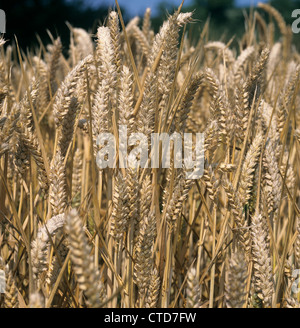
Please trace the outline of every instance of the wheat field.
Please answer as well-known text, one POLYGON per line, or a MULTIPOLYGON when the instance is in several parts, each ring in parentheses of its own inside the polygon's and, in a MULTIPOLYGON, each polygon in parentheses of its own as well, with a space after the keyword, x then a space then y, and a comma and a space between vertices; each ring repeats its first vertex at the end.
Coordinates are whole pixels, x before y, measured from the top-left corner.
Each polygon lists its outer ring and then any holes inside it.
MULTIPOLYGON (((0 295, 0 306, 6 308, 81 308, 92 307, 115 308, 299 308, 300 230, 300 89, 300 56, 293 43, 293 32, 276 9, 267 4, 260 4, 245 19, 245 32, 233 47, 233 38, 227 43, 209 40, 209 20, 205 24, 199 35, 190 37, 189 28, 194 22, 192 13, 182 13, 182 6, 167 16, 158 33, 154 33, 151 24, 151 10, 147 9, 143 18, 135 17, 125 26, 119 7, 108 13, 106 21, 93 36, 83 29, 70 26, 70 45, 67 55, 63 55, 61 39, 51 36, 51 43, 26 52, 14 44, 1 39, 0 76, 0 262, 2 285, 5 289, 0 295), (186 167, 177 168, 171 156, 170 167, 147 168, 131 167, 98 168, 97 157, 101 148, 97 139, 100 133, 111 133, 118 141, 120 125, 126 125, 130 133, 143 133, 148 139, 152 133, 204 134, 204 173, 199 179, 186 179, 186 167), (280 39, 275 38, 275 29, 280 30, 280 39)), ((121 154, 117 146, 116 159, 121 154)))

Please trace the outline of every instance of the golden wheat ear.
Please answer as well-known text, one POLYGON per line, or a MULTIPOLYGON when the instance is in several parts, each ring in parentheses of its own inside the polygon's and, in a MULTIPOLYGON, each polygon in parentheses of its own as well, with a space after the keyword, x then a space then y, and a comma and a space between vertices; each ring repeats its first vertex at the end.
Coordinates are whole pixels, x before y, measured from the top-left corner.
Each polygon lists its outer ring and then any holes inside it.
POLYGON ((252 226, 251 230, 252 242, 252 252, 254 264, 254 283, 256 292, 258 296, 262 301, 264 307, 272 307, 272 299, 274 291, 274 286, 272 268, 272 264, 270 250, 269 246, 266 241, 267 237, 266 230, 263 228, 265 224, 264 219, 261 214, 255 214, 252 219, 252 226))
POLYGON ((193 267, 191 267, 188 272, 187 280, 186 293, 186 307, 189 308, 200 308, 200 289, 199 282, 196 275, 196 269, 193 267))
POLYGON ((239 249, 234 253, 231 256, 227 264, 226 280, 225 289, 225 303, 227 308, 241 308, 245 307, 247 300, 247 293, 246 289, 248 276, 248 268, 246 259, 243 251, 239 249))
POLYGON ((65 230, 68 236, 72 262, 75 274, 77 275, 79 286, 86 296, 87 300, 86 301, 89 307, 100 307, 101 304, 105 302, 105 295, 106 295, 103 283, 102 283, 100 274, 96 266, 95 268, 93 259, 91 255, 91 248, 86 237, 81 220, 76 210, 72 209, 66 216, 65 230))

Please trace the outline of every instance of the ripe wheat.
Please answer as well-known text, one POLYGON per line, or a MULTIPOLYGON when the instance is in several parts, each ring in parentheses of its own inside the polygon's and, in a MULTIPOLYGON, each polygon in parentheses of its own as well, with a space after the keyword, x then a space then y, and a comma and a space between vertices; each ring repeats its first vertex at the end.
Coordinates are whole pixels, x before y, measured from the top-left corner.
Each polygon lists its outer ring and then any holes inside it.
MULTIPOLYGON (((125 27, 122 18, 115 10, 109 13, 106 25, 98 27, 96 37, 82 29, 70 26, 71 41, 68 56, 63 56, 61 40, 52 38, 52 44, 36 51, 26 53, 0 39, 1 54, 0 61, 0 251, 1 267, 6 277, 6 292, 0 299, 2 307, 225 307, 299 307, 299 294, 294 294, 295 279, 291 270, 300 269, 300 175, 300 56, 293 44, 290 30, 278 11, 269 5, 260 4, 249 22, 250 26, 236 46, 218 41, 209 41, 208 23, 196 43, 180 32, 187 30, 193 19, 192 13, 181 13, 181 7, 168 17, 156 35, 151 26, 151 10, 147 9, 141 22, 136 16, 125 27), (197 179, 186 179, 187 167, 176 168, 172 157, 170 168, 132 167, 98 168, 99 153, 105 147, 98 142, 99 133, 110 133, 119 141, 120 126, 126 125, 128 134, 143 133, 149 141, 152 133, 204 133, 204 175, 197 179), (279 41, 275 42, 273 24, 264 20, 264 11, 276 22, 282 35, 279 41)), ((116 164, 126 160, 121 154, 134 151, 136 144, 124 149, 116 143, 116 164)))

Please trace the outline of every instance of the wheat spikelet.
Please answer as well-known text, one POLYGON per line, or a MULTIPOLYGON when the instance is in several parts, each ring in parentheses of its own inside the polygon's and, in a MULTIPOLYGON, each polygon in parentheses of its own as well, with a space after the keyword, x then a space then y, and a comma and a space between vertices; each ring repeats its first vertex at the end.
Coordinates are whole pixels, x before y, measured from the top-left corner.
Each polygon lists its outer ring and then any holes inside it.
POLYGON ((241 52, 241 53, 235 61, 234 64, 233 71, 235 75, 237 80, 241 79, 240 78, 240 71, 245 63, 251 58, 254 53, 255 50, 253 46, 249 46, 241 52))
POLYGON ((214 172, 210 166, 209 169, 205 169, 203 176, 203 181, 205 182, 208 193, 208 195, 212 202, 214 202, 217 198, 219 183, 219 182, 216 178, 214 172))
POLYGON ((38 84, 38 89, 36 103, 36 113, 40 115, 42 111, 42 109, 46 107, 50 98, 49 92, 48 79, 48 67, 46 63, 40 58, 36 56, 34 56, 32 60, 33 62, 36 73, 38 84))
POLYGON ((213 98, 217 99, 220 94, 221 90, 221 87, 220 82, 216 75, 215 74, 212 69, 208 68, 205 71, 205 80, 207 84, 208 90, 209 88, 210 93, 213 98))
POLYGON ((120 74, 121 70, 121 54, 122 56, 121 49, 121 39, 119 27, 119 22, 118 15, 115 11, 111 11, 109 15, 108 26, 110 30, 110 32, 112 43, 114 54, 114 63, 117 69, 117 73, 120 74))
POLYGON ((50 173, 50 202, 53 215, 63 214, 67 206, 66 178, 66 174, 65 170, 66 170, 64 162, 63 157, 58 151, 54 158, 50 168, 51 172, 50 173))
POLYGON ((231 64, 235 61, 234 56, 232 52, 223 42, 217 41, 210 41, 212 42, 208 42, 205 46, 205 49, 215 49, 219 50, 219 54, 220 54, 222 58, 224 54, 225 61, 231 64))
MULTIPOLYGON (((61 269, 61 266, 65 259, 68 253, 67 241, 64 237, 61 229, 57 233, 56 232, 54 245, 55 249, 55 257, 54 255, 47 271, 45 281, 49 288, 51 290, 57 279, 61 269)), ((60 285, 63 285, 64 281, 60 281, 60 285)))
POLYGON ((133 131, 134 124, 134 120, 132 116, 133 104, 134 103, 132 87, 133 83, 132 75, 128 67, 124 65, 123 66, 121 77, 121 88, 119 96, 119 125, 126 125, 128 135, 130 135, 133 131))
POLYGON ((16 151, 14 155, 15 160, 14 163, 19 173, 24 180, 26 178, 26 174, 29 167, 30 156, 29 155, 28 150, 24 142, 20 137, 17 142, 16 149, 16 151))
POLYGON ((139 177, 138 172, 138 171, 132 168, 128 168, 126 178, 127 189, 128 199, 129 212, 128 214, 130 218, 131 221, 132 219, 135 225, 137 224, 139 219, 138 217, 140 213, 139 212, 140 207, 139 205, 140 201, 139 198, 139 194, 140 186, 138 178, 139 177))
POLYGON ((161 95, 161 100, 159 104, 159 108, 163 123, 166 120, 165 115, 166 111, 173 80, 175 75, 176 62, 177 56, 178 37, 179 27, 177 22, 178 12, 169 17, 168 22, 169 22, 168 27, 164 36, 164 50, 160 60, 159 66, 157 70, 158 87, 158 91, 161 95))
POLYGON ((96 93, 92 110, 92 127, 93 141, 94 155, 96 158, 98 152, 97 139, 101 132, 108 132, 111 130, 109 129, 110 117, 111 117, 109 111, 108 102, 109 96, 107 90, 107 84, 104 79, 100 84, 96 93))
POLYGON ((263 74, 266 69, 269 57, 270 52, 269 49, 265 48, 261 53, 259 59, 250 75, 247 79, 245 86, 245 90, 249 95, 248 104, 249 108, 251 108, 253 99, 255 94, 255 99, 258 99, 260 95, 263 91, 265 86, 263 74))
POLYGON ((83 290, 87 298, 87 303, 89 307, 99 307, 105 298, 105 293, 103 284, 98 270, 94 265, 91 255, 91 247, 89 246, 87 238, 84 232, 81 220, 76 210, 72 209, 66 216, 65 228, 68 235, 70 252, 71 252, 71 260, 73 264, 74 270, 78 278, 78 282, 81 290, 83 290))
POLYGON ((140 224, 141 225, 138 238, 136 249, 136 254, 135 271, 134 276, 135 274, 136 283, 139 289, 140 298, 144 297, 146 290, 149 286, 149 279, 151 276, 151 272, 153 265, 153 260, 151 255, 153 243, 156 236, 156 224, 155 215, 153 212, 149 214, 149 216, 144 218, 140 224))
POLYGON ((63 120, 66 116, 69 111, 70 102, 74 102, 75 93, 78 80, 79 80, 85 71, 88 64, 92 62, 94 56, 89 55, 77 64, 68 74, 58 89, 56 94, 55 101, 53 105, 53 114, 57 129, 62 124, 63 120))
POLYGON ((57 89, 56 76, 57 71, 59 67, 59 62, 61 54, 62 48, 62 44, 60 38, 57 38, 54 42, 51 51, 51 55, 49 67, 49 77, 51 92, 51 96, 52 94, 53 96, 57 89))
POLYGON ((177 127, 178 125, 178 131, 179 131, 184 133, 190 109, 195 95, 199 87, 203 80, 203 74, 197 74, 190 82, 184 94, 178 109, 176 113, 176 118, 178 122, 177 127))
POLYGON ((255 137, 245 157, 243 164, 242 173, 241 171, 240 181, 237 193, 238 197, 243 204, 247 203, 250 197, 251 189, 253 185, 253 174, 260 154, 262 139, 262 134, 260 131, 255 137))
POLYGON ((97 47, 96 49, 97 59, 100 63, 99 71, 100 74, 99 79, 104 80, 107 89, 106 93, 107 92, 110 98, 112 98, 108 100, 112 101, 113 94, 117 81, 117 68, 115 62, 115 53, 112 38, 110 33, 110 29, 107 27, 99 27, 97 31, 97 47))
POLYGON ((259 293, 259 296, 262 300, 265 307, 270 307, 271 305, 274 286, 273 285, 273 280, 272 267, 269 247, 266 241, 267 236, 265 231, 263 228, 264 223, 262 216, 259 214, 255 214, 252 220, 251 237, 252 235, 252 252, 254 264, 254 282, 256 291, 259 293))
POLYGON ((149 214, 152 197, 152 189, 151 180, 149 175, 146 175, 145 179, 143 180, 142 185, 140 191, 140 215, 141 219, 145 217, 148 217, 149 214))
POLYGON ((188 272, 187 280, 186 293, 187 302, 186 300, 186 308, 199 308, 200 306, 200 288, 198 280, 197 282, 196 269, 194 268, 192 266, 188 272))
POLYGON ((114 189, 113 196, 113 207, 111 219, 111 232, 112 237, 117 241, 115 242, 120 242, 126 230, 128 224, 130 209, 129 200, 129 196, 127 190, 127 186, 125 181, 120 172, 118 172, 115 177, 114 189))
POLYGON ((167 178, 168 184, 163 196, 163 207, 166 217, 166 219, 169 224, 170 233, 172 232, 181 215, 183 205, 186 198, 194 183, 193 179, 187 179, 185 173, 186 175, 186 169, 179 169, 179 173, 175 171, 175 179, 173 189, 171 189, 171 181, 173 172, 174 168, 173 166, 173 162, 171 162, 171 167, 168 174, 167 178))
POLYGON ((137 26, 133 26, 131 31, 134 38, 135 38, 142 50, 142 52, 146 59, 149 55, 149 49, 150 47, 147 39, 143 32, 137 26))
POLYGON ((225 292, 225 302, 227 308, 244 308, 246 301, 246 288, 248 275, 247 268, 247 263, 244 255, 241 250, 237 250, 236 252, 232 254, 228 264, 228 269, 226 277, 225 292))
MULTIPOLYGON (((30 102, 29 101, 27 91, 21 103, 21 118, 19 122, 17 122, 16 127, 18 132, 19 148, 20 152, 22 148, 22 154, 21 152, 18 154, 25 156, 25 153, 27 153, 25 159, 30 155, 32 156, 38 168, 38 177, 41 188, 47 193, 49 187, 49 183, 42 154, 35 131, 30 102)), ((32 89, 30 95, 33 104, 36 100, 38 88, 37 84, 33 81, 32 89)))
POLYGON ((135 223, 134 232, 134 254, 135 254, 138 241, 139 235, 144 219, 148 217, 150 213, 150 209, 152 200, 152 185, 150 175, 147 174, 141 185, 138 186, 138 188, 139 194, 137 195, 138 199, 138 209, 135 223))
POLYGON ((265 189, 268 205, 268 210, 269 214, 276 217, 276 214, 279 208, 281 193, 282 186, 280 173, 277 161, 275 154, 276 154, 276 146, 273 140, 269 140, 266 146, 263 161, 264 166, 265 170, 265 174, 264 179, 266 184, 265 189))
POLYGON ((31 248, 31 257, 33 274, 35 279, 39 282, 39 277, 42 272, 46 271, 48 262, 47 259, 48 248, 50 244, 50 237, 53 238, 58 230, 62 228, 65 222, 65 214, 58 214, 60 215, 53 216, 46 224, 39 228, 36 238, 32 241, 31 248))
POLYGON ((231 211, 233 215, 235 224, 236 224, 236 228, 234 232, 240 242, 242 247, 245 252, 245 256, 247 257, 247 260, 249 260, 251 256, 251 239, 249 230, 247 226, 247 221, 245 220, 244 209, 239 198, 232 185, 229 181, 225 179, 222 184, 227 196, 228 201, 227 206, 228 210, 232 210, 231 211))
POLYGON ((151 29, 151 8, 147 8, 144 14, 142 29, 142 31, 144 34, 147 40, 149 40, 150 33, 151 29))
POLYGON ((73 97, 70 102, 68 110, 66 114, 63 119, 61 128, 60 130, 58 143, 59 147, 59 151, 60 151, 63 158, 65 157, 70 143, 71 143, 74 133, 74 128, 76 117, 79 111, 80 107, 79 103, 75 97, 73 97))
POLYGON ((87 56, 91 54, 92 54, 94 48, 93 43, 89 34, 84 29, 80 28, 72 28, 72 30, 74 38, 74 46, 71 45, 71 49, 70 49, 73 54, 74 51, 75 55, 75 63, 77 63, 82 60, 87 56))
MULTIPOLYGON (((285 298, 284 307, 289 308, 300 308, 300 304, 297 299, 293 296, 292 286, 296 283, 296 279, 294 278, 289 277, 288 280, 288 285, 286 291, 285 298)), ((298 289, 298 286, 297 287, 298 289)))
POLYGON ((42 155, 41 150, 36 137, 34 134, 30 133, 28 129, 25 128, 23 132, 21 132, 21 137, 22 143, 33 158, 38 168, 38 177, 41 188, 46 192, 48 191, 49 186, 49 182, 45 167, 44 161, 42 155))
POLYGON ((157 269, 155 268, 153 268, 151 273, 150 282, 147 293, 147 298, 145 303, 145 307, 148 308, 156 308, 159 296, 160 282, 160 280, 157 269))
POLYGON ((153 131, 154 126, 153 121, 155 110, 156 89, 157 85, 157 79, 155 74, 151 72, 148 72, 145 83, 143 99, 139 110, 136 117, 136 122, 135 127, 136 131, 142 133, 148 137, 153 131))
POLYGON ((11 272, 7 272, 6 285, 5 295, 4 300, 4 307, 7 308, 18 308, 18 291, 13 277, 11 272))
POLYGON ((235 96, 235 103, 236 115, 235 115, 237 123, 237 131, 236 133, 238 140, 243 140, 247 129, 247 123, 248 125, 250 111, 249 110, 249 102, 248 104, 249 95, 248 91, 246 89, 246 81, 242 86, 238 86, 237 89, 235 96))
POLYGON ((72 182, 72 198, 75 204, 74 205, 73 203, 74 207, 79 206, 77 199, 81 200, 80 199, 81 190, 82 172, 83 168, 82 167, 83 162, 82 159, 83 154, 81 149, 77 148, 74 155, 73 163, 72 182))

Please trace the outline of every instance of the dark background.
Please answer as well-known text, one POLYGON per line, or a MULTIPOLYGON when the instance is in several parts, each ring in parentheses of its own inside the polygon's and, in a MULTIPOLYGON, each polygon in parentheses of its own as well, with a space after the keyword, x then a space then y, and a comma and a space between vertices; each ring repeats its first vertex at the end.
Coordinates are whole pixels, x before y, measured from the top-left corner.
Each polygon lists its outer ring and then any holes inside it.
MULTIPOLYGON (((68 49, 70 34, 69 29, 66 24, 66 21, 75 27, 80 27, 84 28, 90 32, 95 33, 99 25, 104 23, 108 12, 109 8, 105 6, 94 7, 87 6, 84 0, 75 0, 71 1, 59 0, 30 0, 18 1, 0 0, 0 9, 5 10, 7 19, 6 28, 5 39, 13 43, 15 34, 21 48, 24 50, 32 49, 39 44, 37 34, 45 45, 51 41, 46 30, 49 30, 54 37, 60 36, 63 43, 64 49, 68 49)), ((237 38, 242 35, 245 29, 244 24, 244 14, 249 12, 249 8, 235 8, 233 0, 195 0, 191 6, 185 6, 183 11, 194 10, 195 23, 192 24, 193 34, 198 36, 207 18, 210 17, 210 39, 217 40, 228 41, 234 34, 237 38)), ((292 24, 291 14, 293 10, 300 7, 300 0, 272 0, 269 3, 279 10, 286 20, 287 24, 292 24)), ((161 4, 158 15, 152 18, 152 25, 156 32, 158 31, 162 21, 166 19, 166 9, 171 10, 172 6, 168 6, 167 1, 161 4)), ((121 8, 126 23, 132 17, 126 6, 121 8)), ((294 42, 299 43, 300 35, 294 35, 294 42)), ((268 15, 264 12, 260 10, 261 14, 268 19, 268 15)))

